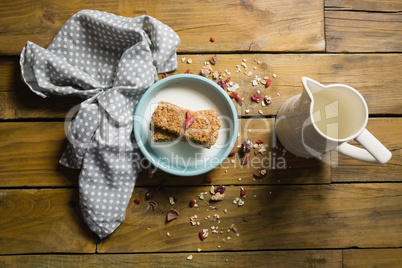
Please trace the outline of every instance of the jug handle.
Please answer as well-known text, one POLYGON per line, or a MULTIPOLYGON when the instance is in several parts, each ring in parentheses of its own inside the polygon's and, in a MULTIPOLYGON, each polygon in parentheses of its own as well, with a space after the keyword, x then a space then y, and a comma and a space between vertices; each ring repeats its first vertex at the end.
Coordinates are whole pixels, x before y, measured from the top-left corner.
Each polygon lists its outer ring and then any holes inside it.
POLYGON ((349 144, 346 142, 343 143, 336 148, 337 151, 342 154, 358 160, 374 164, 384 164, 390 160, 392 156, 392 153, 377 139, 365 128, 360 135, 355 138, 356 141, 362 145, 365 149, 360 148, 349 144))

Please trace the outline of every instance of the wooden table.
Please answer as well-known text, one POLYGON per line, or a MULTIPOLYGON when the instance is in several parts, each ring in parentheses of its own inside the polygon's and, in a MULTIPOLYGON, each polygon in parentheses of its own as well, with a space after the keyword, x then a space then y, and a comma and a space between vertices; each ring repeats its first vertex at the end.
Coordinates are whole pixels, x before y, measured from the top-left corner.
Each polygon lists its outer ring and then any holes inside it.
POLYGON ((278 1, 270 0, 175 1, 137 0, 83 1, 5 0, 0 3, 0 217, 0 267, 86 267, 90 265, 109 267, 181 267, 185 266, 278 267, 402 267, 402 117, 402 95, 400 91, 402 80, 402 2, 398 0, 379 1, 375 0, 313 0, 309 1, 295 0, 278 1), (278 169, 273 163, 265 179, 254 179, 251 165, 242 166, 227 159, 224 165, 204 175, 195 177, 176 177, 159 171, 150 179, 144 171, 139 177, 123 223, 112 235, 100 242, 89 230, 81 217, 78 195, 78 172, 59 165, 58 160, 66 145, 64 119, 68 110, 81 101, 75 98, 53 97, 45 99, 35 95, 20 81, 19 53, 28 40, 46 47, 70 16, 83 9, 95 9, 130 17, 148 14, 171 26, 181 38, 178 54, 179 67, 174 73, 183 73, 188 69, 196 75, 210 57, 217 54, 218 62, 213 68, 222 72, 228 71, 232 80, 240 85, 239 95, 244 97, 244 105, 237 107, 241 129, 237 144, 249 137, 254 141, 261 139, 269 146, 267 152, 252 157, 256 161, 269 159, 269 154, 285 158, 286 169, 278 169), (302 91, 301 76, 307 76, 325 84, 338 83, 348 84, 362 93, 368 104, 370 115, 367 128, 393 153, 392 159, 384 166, 367 164, 334 154, 329 155, 332 166, 318 160, 297 158, 284 150, 273 138, 273 125, 278 108, 288 98, 302 91), (208 198, 200 200, 198 194, 209 191, 211 185, 226 185, 225 198, 212 209, 207 204, 208 198), (266 107, 250 102, 250 96, 258 90, 273 97, 273 103, 266 107), (143 197, 150 188, 158 189, 153 198, 159 205, 153 212, 143 197), (255 75, 272 78, 271 87, 252 86, 251 82, 255 75), (181 215, 174 221, 165 223, 165 214, 171 208, 177 209, 181 215), (240 186, 247 190, 243 207, 232 203, 240 194, 240 186), (252 75, 235 72, 244 59, 252 75), (203 241, 199 241, 198 232, 209 227, 210 235, 203 241), (200 207, 189 208, 190 199, 196 199, 200 207), (195 214, 200 225, 191 226, 190 219, 195 214), (132 201, 137 198, 144 200, 139 206, 132 201), (211 233, 211 226, 217 226, 218 234, 211 233), (169 196, 176 199, 174 206, 169 203, 169 196), (164 179, 167 186, 162 190, 159 186, 164 179), (205 182, 204 177, 212 177, 212 183, 205 182))

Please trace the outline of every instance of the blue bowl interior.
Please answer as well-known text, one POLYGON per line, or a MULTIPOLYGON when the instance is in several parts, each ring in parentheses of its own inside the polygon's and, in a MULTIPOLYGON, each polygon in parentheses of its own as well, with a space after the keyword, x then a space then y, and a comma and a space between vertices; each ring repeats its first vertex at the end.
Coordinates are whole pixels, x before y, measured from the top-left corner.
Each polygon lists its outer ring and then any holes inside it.
POLYGON ((236 142, 238 130, 238 120, 236 111, 233 103, 226 92, 214 82, 201 76, 188 74, 170 76, 159 81, 149 88, 138 103, 135 113, 134 122, 134 135, 138 146, 146 158, 154 165, 158 168, 164 171, 175 175, 186 176, 192 176, 202 174, 211 170, 219 165, 228 155, 236 142), (191 110, 201 110, 215 108, 218 112, 218 117, 222 124, 216 144, 209 149, 203 148, 197 145, 179 141, 159 142, 153 142, 150 127, 151 118, 153 112, 161 100, 169 102, 191 110))

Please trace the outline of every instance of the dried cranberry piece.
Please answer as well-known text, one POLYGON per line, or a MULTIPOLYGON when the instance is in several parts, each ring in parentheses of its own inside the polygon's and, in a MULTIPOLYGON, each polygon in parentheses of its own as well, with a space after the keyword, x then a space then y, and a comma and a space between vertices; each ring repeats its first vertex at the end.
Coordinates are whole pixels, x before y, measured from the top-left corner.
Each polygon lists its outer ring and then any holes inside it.
POLYGON ((215 193, 220 192, 218 193, 223 194, 224 193, 226 188, 224 187, 226 186, 220 185, 216 187, 214 191, 215 193))
POLYGON ((153 197, 153 196, 155 193, 155 189, 153 188, 151 189, 149 189, 145 195, 146 200, 148 200, 153 197))
POLYGON ((271 84, 272 80, 269 78, 266 83, 265 86, 265 88, 269 87, 271 84))
POLYGON ((229 154, 230 157, 235 155, 236 154, 236 150, 232 150, 229 154))
POLYGON ((262 95, 258 94, 253 94, 255 95, 252 95, 251 99, 256 102, 260 102, 262 99, 263 98, 262 95))
POLYGON ((220 80, 216 83, 218 83, 218 85, 224 89, 226 89, 227 85, 224 81, 220 80))
POLYGON ((272 98, 270 96, 266 95, 264 98, 265 103, 268 105, 272 103, 272 98))
POLYGON ((241 146, 243 152, 246 153, 250 152, 250 151, 253 146, 252 142, 251 141, 249 137, 248 139, 243 142, 241 146))
POLYGON ((248 163, 249 159, 250 159, 250 155, 248 153, 241 161, 241 165, 243 166, 248 163))
POLYGON ((212 179, 209 177, 207 177, 204 179, 206 183, 212 183, 212 179))
POLYGON ((242 186, 240 189, 240 196, 242 197, 246 195, 246 188, 245 190, 242 186))

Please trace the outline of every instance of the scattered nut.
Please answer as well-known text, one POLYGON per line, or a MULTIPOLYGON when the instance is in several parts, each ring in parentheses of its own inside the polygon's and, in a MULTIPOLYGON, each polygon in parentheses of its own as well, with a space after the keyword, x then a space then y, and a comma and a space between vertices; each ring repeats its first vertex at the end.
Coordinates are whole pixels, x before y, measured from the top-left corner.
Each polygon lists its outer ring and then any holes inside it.
POLYGON ((151 209, 154 210, 156 209, 158 205, 156 201, 149 201, 149 205, 153 208, 151 209))
POLYGON ((267 170, 263 168, 257 168, 254 172, 254 176, 258 178, 262 178, 267 174, 267 170))
POLYGON ((215 55, 209 59, 209 62, 213 65, 215 65, 217 62, 217 55, 215 55))
POLYGON ((153 197, 154 193, 155 195, 155 190, 156 189, 153 188, 149 189, 145 195, 145 199, 148 200, 153 197))
POLYGON ((222 201, 224 197, 224 194, 222 194, 219 192, 215 193, 211 198, 211 200, 216 201, 222 201))
POLYGON ((178 211, 174 209, 170 209, 167 214, 166 218, 167 222, 169 222, 176 219, 179 215, 179 212, 178 211))
POLYGON ((204 65, 200 71, 200 74, 205 77, 208 77, 213 70, 211 66, 209 65, 205 65, 205 67, 204 65))

